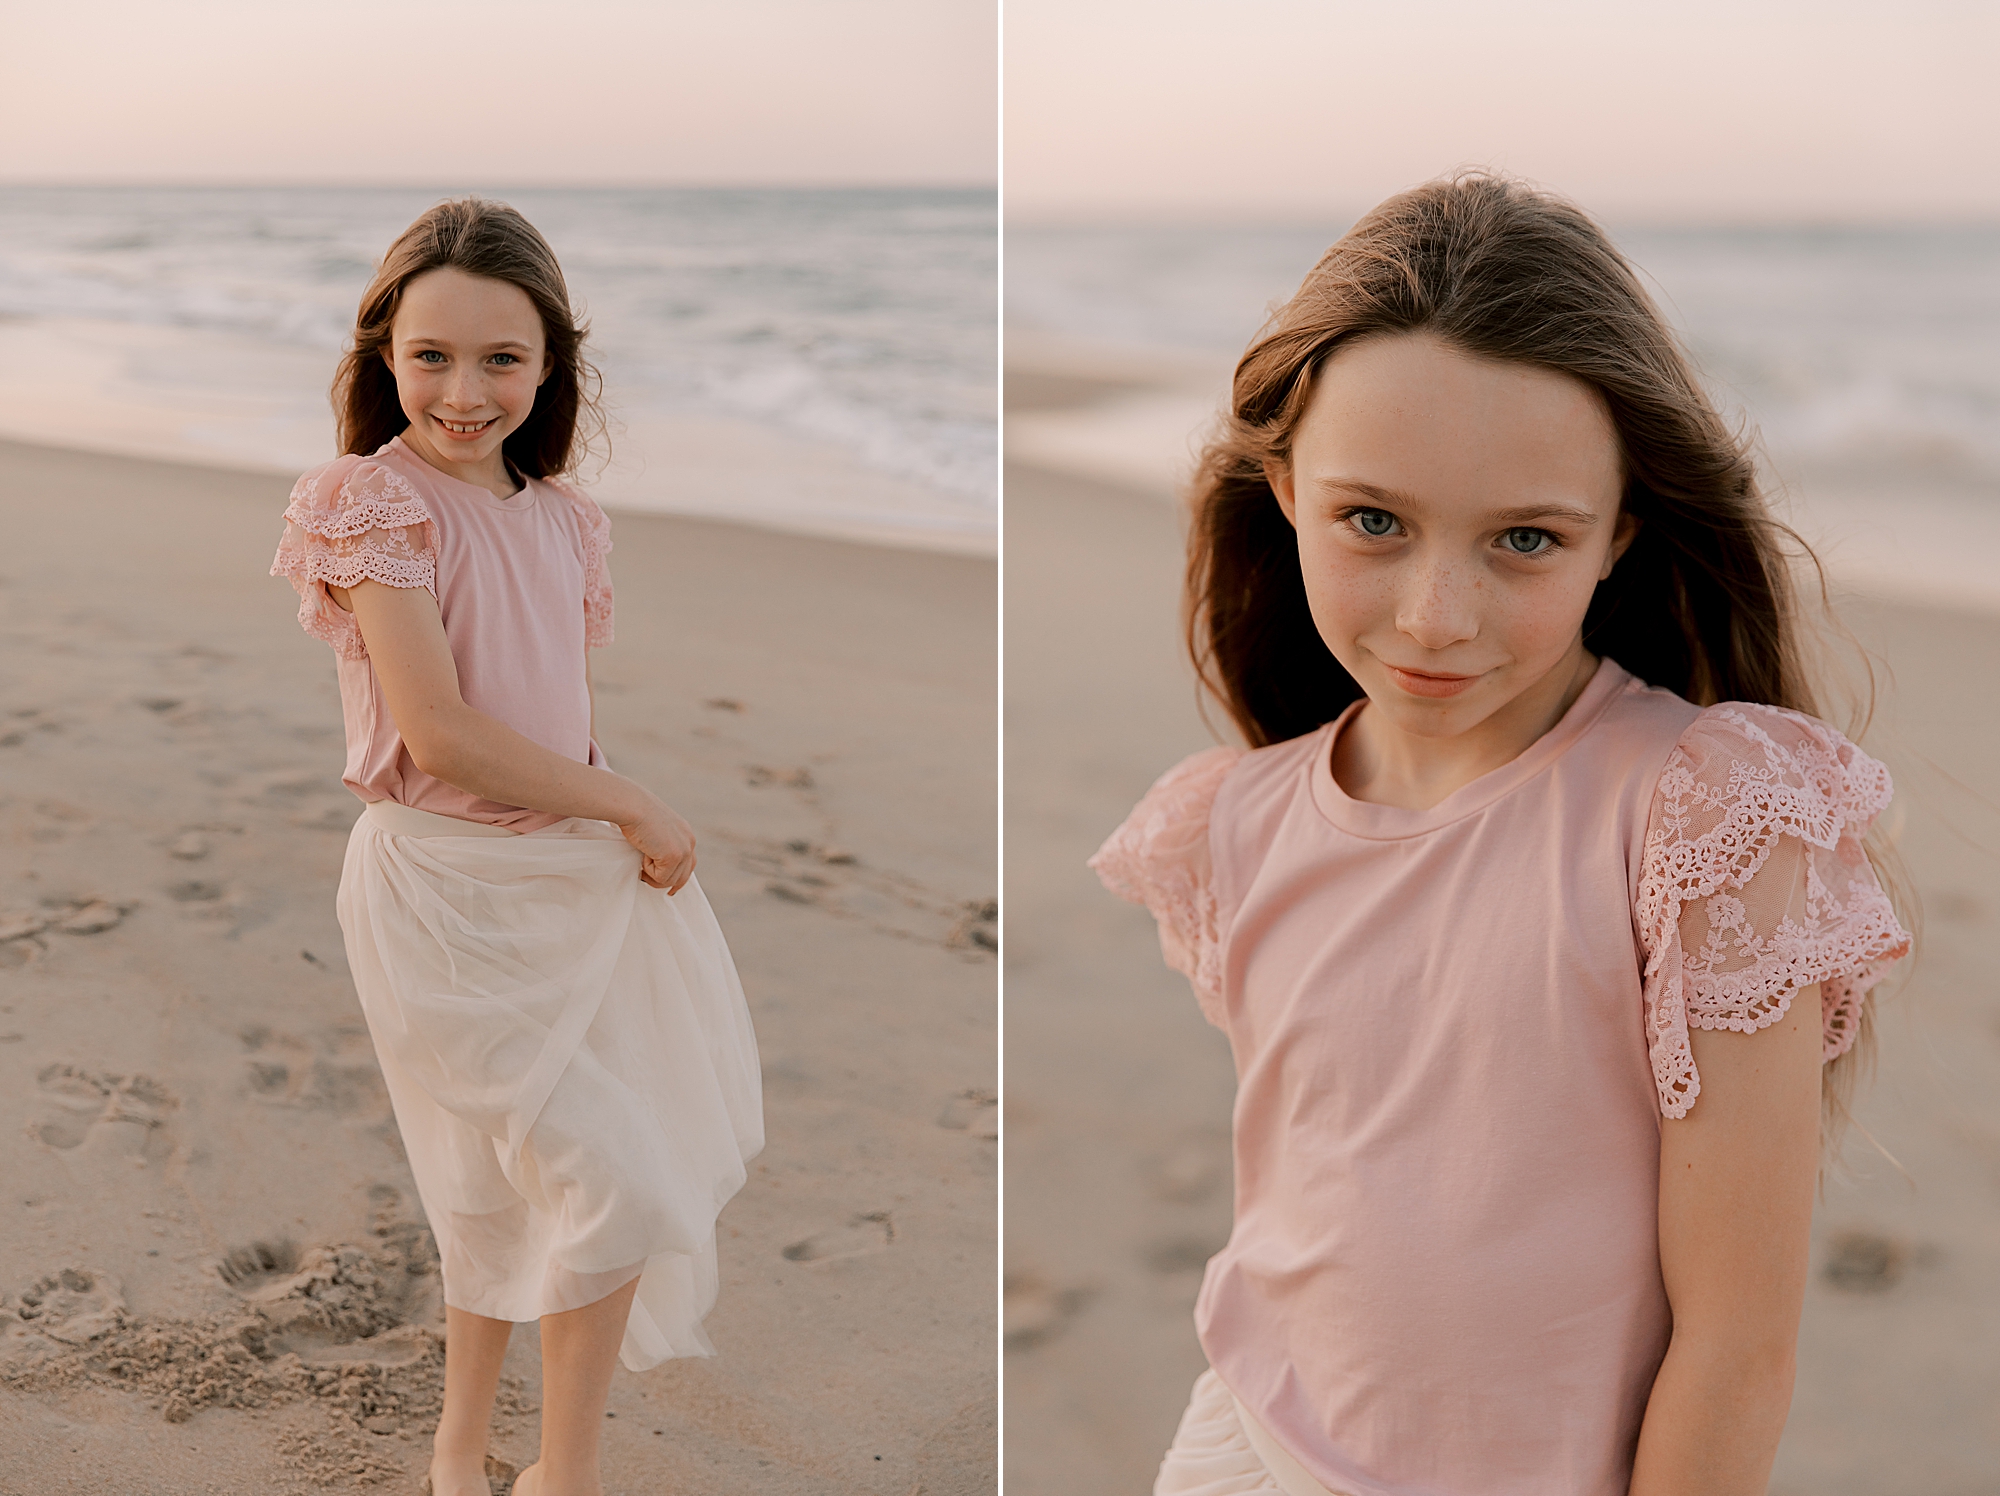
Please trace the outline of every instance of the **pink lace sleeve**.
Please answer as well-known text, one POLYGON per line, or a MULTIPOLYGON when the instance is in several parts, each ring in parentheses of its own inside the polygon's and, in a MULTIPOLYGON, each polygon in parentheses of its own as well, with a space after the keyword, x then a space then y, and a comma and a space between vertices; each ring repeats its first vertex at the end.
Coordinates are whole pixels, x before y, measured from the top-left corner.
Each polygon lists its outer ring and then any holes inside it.
POLYGON ((606 558, 612 547, 609 520, 602 508, 576 485, 564 479, 550 479, 550 483, 569 500, 577 517, 585 564, 584 606, 587 647, 602 647, 614 642, 612 587, 606 558))
POLYGON ((1157 919, 1162 952, 1168 965, 1188 976, 1206 1017, 1222 1024, 1220 941, 1208 837, 1210 811, 1221 782, 1245 750, 1222 746, 1192 756, 1161 777, 1088 863, 1111 892, 1128 901, 1144 905, 1157 919))
POLYGON ((1800 714, 1766 706, 1727 702, 1706 710, 1685 732, 1664 765, 1651 812, 1635 913, 1645 955, 1644 987, 1647 1035, 1663 1116, 1681 1118, 1701 1091, 1688 1037, 1689 1027, 1752 1032, 1778 1021, 1800 988, 1820 985, 1825 1060, 1836 1058, 1854 1043, 1865 996, 1910 945, 1860 846, 1863 833, 1892 797, 1888 771, 1828 726, 1800 714))
POLYGON ((368 579, 399 587, 422 587, 436 594, 436 524, 414 487, 398 474, 365 458, 346 457, 303 475, 294 488, 285 512, 286 525, 271 571, 288 578, 300 594, 299 623, 307 633, 330 644, 342 658, 365 659, 366 650, 353 616, 326 592, 329 585, 346 588, 368 579))

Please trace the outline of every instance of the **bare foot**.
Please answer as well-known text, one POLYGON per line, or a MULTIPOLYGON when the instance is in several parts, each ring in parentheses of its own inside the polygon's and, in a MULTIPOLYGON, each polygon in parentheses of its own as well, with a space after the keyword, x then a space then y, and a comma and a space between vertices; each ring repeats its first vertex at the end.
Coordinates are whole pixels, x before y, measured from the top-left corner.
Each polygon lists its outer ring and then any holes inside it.
MULTIPOLYGON (((545 1496, 540 1460, 522 1470, 515 1480, 509 1496, 545 1496)), ((586 1484, 556 1488, 547 1492, 546 1496, 596 1496, 603 1496, 603 1489, 597 1477, 593 1475, 585 1478, 586 1484)))
POLYGON ((485 1456, 447 1456, 435 1453, 429 1469, 428 1486, 430 1496, 492 1496, 486 1470, 485 1456))

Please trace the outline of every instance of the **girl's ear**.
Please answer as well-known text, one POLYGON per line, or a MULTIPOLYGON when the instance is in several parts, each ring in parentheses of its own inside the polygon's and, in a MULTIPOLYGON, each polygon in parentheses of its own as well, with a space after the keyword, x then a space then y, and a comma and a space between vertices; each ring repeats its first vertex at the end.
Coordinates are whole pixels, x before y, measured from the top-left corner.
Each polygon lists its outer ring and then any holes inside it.
POLYGON ((1268 458, 1263 464, 1263 472, 1285 518, 1296 530, 1295 495, 1293 475, 1289 465, 1268 458))
POLYGON ((1606 579, 1636 538, 1643 522, 1628 510, 1621 507, 1614 529, 1613 538, 1600 572, 1599 581, 1606 579))
POLYGON ((538 388, 553 372, 554 364, 553 352, 545 351, 544 367, 537 381, 538 388))

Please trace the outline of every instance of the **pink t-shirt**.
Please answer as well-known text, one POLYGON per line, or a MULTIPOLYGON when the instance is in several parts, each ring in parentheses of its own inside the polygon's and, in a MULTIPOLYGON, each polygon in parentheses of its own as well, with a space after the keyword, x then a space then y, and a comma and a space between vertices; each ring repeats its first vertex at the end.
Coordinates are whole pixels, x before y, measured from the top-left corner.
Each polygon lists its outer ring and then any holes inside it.
POLYGON ((366 580, 429 590, 437 601, 465 703, 557 753, 584 763, 605 763, 592 737, 584 650, 612 639, 612 593, 606 565, 610 524, 595 502, 561 479, 529 479, 520 493, 505 499, 433 468, 396 438, 371 456, 347 455, 305 474, 293 489, 273 573, 287 576, 301 594, 300 622, 305 631, 332 644, 337 657, 347 743, 344 783, 364 801, 390 800, 408 807, 529 832, 562 818, 483 799, 419 771, 401 741, 354 618, 325 591, 366 580))
POLYGON ((1253 1416, 1321 1482, 1353 1496, 1625 1496, 1642 1412, 1671 1327, 1656 1239, 1660 1117, 1683 1115, 1699 1091, 1687 1027, 1753 1029, 1777 1020, 1797 988, 1820 983, 1828 1058, 1851 1045, 1864 994, 1909 945, 1858 844, 1892 792, 1885 769, 1817 720, 1740 702, 1701 710, 1605 661, 1561 722, 1518 757, 1421 812, 1349 799, 1331 775, 1332 740, 1360 707, 1310 735, 1255 751, 1210 749, 1166 774, 1091 862, 1110 888, 1156 914, 1167 961, 1191 977, 1205 1014, 1229 1035, 1236 1063, 1234 1231, 1205 1274, 1196 1320, 1210 1363, 1253 1416))

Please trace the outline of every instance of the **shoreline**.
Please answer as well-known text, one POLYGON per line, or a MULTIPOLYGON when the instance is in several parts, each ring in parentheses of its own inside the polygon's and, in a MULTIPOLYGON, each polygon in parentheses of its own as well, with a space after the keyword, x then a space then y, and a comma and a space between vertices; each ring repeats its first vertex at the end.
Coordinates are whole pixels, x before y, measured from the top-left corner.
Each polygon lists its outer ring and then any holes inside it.
MULTIPOLYGON (((579 483, 615 521, 619 517, 661 518, 710 523, 805 539, 998 563, 997 538, 981 534, 964 534, 912 525, 878 524, 811 515, 778 517, 730 512, 722 508, 646 506, 602 497, 588 484, 579 483)), ((205 456, 134 450, 24 437, 0 429, 0 445, 87 457, 97 457, 292 482, 311 466, 295 468, 249 462, 227 463, 205 456)))
MULTIPOLYGON (((56 318, 0 318, 0 441, 289 478, 334 456, 325 390, 333 355, 208 329, 56 318)), ((710 518, 773 530, 954 555, 997 557, 997 519, 978 516, 977 506, 912 477, 875 467, 844 444, 756 420, 723 414, 625 409, 609 404, 610 458, 586 461, 578 480, 608 511, 710 518)))

